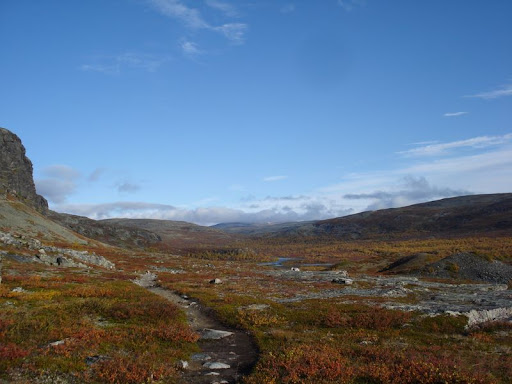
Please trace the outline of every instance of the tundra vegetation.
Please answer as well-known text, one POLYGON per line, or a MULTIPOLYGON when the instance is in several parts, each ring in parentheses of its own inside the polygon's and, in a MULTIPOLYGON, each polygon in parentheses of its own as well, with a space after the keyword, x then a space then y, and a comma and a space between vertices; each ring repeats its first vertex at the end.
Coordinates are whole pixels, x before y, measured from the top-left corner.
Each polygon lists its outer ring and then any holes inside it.
MULTIPOLYGON (((131 282, 148 269, 157 273, 160 286, 190 297, 212 310, 224 324, 249 331, 257 344, 260 354, 252 373, 240 380, 246 383, 507 383, 512 375, 512 326, 505 322, 485 323, 470 329, 466 328, 467 318, 461 315, 428 316, 418 311, 400 311, 380 306, 379 302, 415 303, 413 294, 392 298, 349 296, 286 301, 303 293, 320 293, 333 287, 333 282, 275 278, 261 262, 280 257, 300 257, 302 263, 328 263, 332 266, 301 267, 301 271, 348 269, 350 274, 377 275, 379 270, 404 256, 425 252, 435 261, 455 252, 472 252, 488 259, 511 262, 512 238, 473 237, 467 238, 396 241, 384 241, 256 240, 247 240, 242 248, 252 252, 218 251, 222 248, 184 250, 180 253, 133 251, 110 247, 92 249, 116 264, 116 270, 68 268, 25 262, 31 253, 2 244, 0 250, 19 258, 4 256, 0 301, 0 378, 15 383, 35 382, 154 383, 180 382, 179 362, 198 350, 198 335, 191 331, 182 310, 164 299, 131 282), (221 279, 222 284, 209 284, 215 278, 221 279)), ((355 282, 358 288, 372 288, 372 282, 355 282)), ((456 278, 457 270, 453 268, 453 283, 460 283, 456 278)), ((84 245, 66 245, 84 251, 84 245)))

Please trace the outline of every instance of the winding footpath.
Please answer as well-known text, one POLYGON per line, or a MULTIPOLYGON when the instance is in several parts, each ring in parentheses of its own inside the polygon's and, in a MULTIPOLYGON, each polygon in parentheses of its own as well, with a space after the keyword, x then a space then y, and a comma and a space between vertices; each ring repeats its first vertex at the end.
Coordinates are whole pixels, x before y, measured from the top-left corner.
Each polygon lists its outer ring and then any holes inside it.
POLYGON ((178 295, 169 290, 157 287, 145 287, 150 291, 168 300, 183 309, 186 313, 190 327, 202 337, 197 341, 201 351, 191 356, 190 360, 184 363, 184 368, 182 372, 183 383, 198 384, 225 384, 237 383, 245 375, 249 373, 256 362, 258 357, 258 351, 250 336, 242 330, 227 328, 212 315, 212 311, 189 299, 178 295))

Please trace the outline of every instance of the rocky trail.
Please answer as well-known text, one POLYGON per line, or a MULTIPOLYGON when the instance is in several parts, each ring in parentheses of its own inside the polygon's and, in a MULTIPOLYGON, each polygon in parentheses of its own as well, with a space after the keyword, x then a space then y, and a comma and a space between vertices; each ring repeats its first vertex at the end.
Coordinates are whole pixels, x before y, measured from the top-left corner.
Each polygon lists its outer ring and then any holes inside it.
POLYGON ((225 384, 237 383, 245 375, 249 373, 257 361, 258 351, 250 335, 241 330, 226 327, 216 319, 211 309, 207 308, 185 296, 181 296, 169 290, 156 286, 156 275, 149 272, 140 277, 135 283, 166 299, 184 310, 191 328, 201 336, 198 342, 200 351, 192 355, 189 361, 182 362, 182 382, 193 384, 225 384))

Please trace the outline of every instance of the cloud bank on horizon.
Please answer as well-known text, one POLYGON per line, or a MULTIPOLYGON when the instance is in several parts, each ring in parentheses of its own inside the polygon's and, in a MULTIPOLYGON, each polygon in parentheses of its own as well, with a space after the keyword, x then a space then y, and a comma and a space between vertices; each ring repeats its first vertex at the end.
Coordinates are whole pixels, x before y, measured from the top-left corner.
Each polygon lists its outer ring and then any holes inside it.
MULTIPOLYGON (((204 206, 191 208, 145 202, 127 201, 93 204, 67 203, 66 198, 74 193, 76 186, 72 183, 80 173, 67 166, 53 166, 45 168, 45 174, 54 178, 36 180, 37 190, 51 201, 53 209, 68 213, 86 216, 95 219, 104 219, 116 217, 133 218, 145 218, 186 221, 202 225, 210 225, 227 222, 253 222, 257 223, 318 220, 342 216, 363 211, 399 207, 438 199, 478 193, 490 193, 489 186, 500 192, 509 191, 512 178, 512 133, 497 137, 479 137, 447 143, 426 144, 398 154, 413 157, 434 157, 429 161, 421 160, 413 165, 390 170, 348 175, 338 184, 327 186, 300 195, 255 197, 250 196, 235 204, 228 206, 204 206), (437 184, 432 184, 430 180, 435 180, 437 184), (473 152, 465 153, 469 148, 473 152), (497 178, 502 183, 496 183, 497 178)), ((137 192, 141 186, 127 182, 118 182, 115 186, 119 192, 137 192)), ((285 180, 286 176, 263 177, 262 182, 271 182, 285 180)))

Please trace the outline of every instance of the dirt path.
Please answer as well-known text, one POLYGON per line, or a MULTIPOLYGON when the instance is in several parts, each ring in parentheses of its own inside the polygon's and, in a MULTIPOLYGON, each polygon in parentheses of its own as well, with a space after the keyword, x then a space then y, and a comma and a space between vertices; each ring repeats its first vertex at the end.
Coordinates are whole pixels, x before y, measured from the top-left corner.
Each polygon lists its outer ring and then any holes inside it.
POLYGON ((249 373, 257 360, 257 350, 250 336, 243 331, 225 327, 208 312, 212 311, 187 298, 184 298, 168 290, 156 287, 147 288, 152 292, 161 296, 182 308, 186 312, 189 324, 193 330, 200 334, 201 338, 198 342, 201 352, 191 356, 187 369, 183 370, 183 382, 193 384, 230 383, 238 383, 241 377, 249 373))

